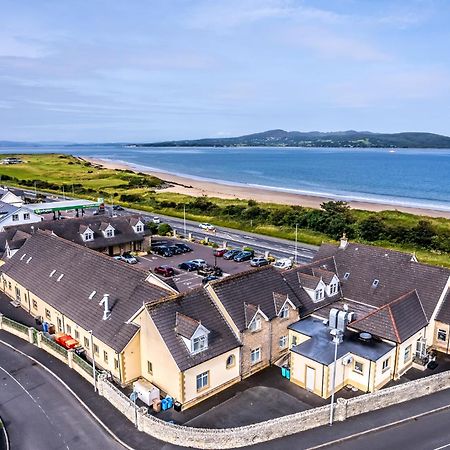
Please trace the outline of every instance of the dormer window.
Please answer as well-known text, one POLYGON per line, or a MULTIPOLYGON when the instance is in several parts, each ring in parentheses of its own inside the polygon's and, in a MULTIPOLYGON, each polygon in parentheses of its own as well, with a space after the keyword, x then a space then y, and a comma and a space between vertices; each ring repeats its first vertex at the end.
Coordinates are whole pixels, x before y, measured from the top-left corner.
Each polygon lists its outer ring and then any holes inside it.
POLYGON ((329 290, 330 296, 331 296, 335 295, 338 291, 338 283, 334 283, 330 285, 329 290))
POLYGON ((289 317, 289 309, 288 305, 285 304, 281 309, 279 315, 280 318, 285 319, 289 317))
POLYGON ((261 329, 261 318, 258 316, 256 316, 250 324, 249 326, 249 330, 253 332, 257 331, 261 329))
POLYGON ((92 230, 89 227, 81 233, 81 238, 82 236, 83 241, 87 242, 95 240, 94 239, 94 234, 92 230))
POLYGON ((114 235, 114 231, 110 228, 106 230, 106 237, 109 238, 113 237, 114 235))
POLYGON ((136 233, 140 233, 144 232, 144 225, 142 223, 138 223, 134 228, 136 233))
POLYGON ((206 334, 205 334, 193 338, 191 342, 192 342, 192 353, 196 353, 205 350, 208 346, 208 339, 206 334))
POLYGON ((315 301, 319 301, 323 299, 324 297, 324 289, 322 288, 320 288, 315 291, 315 301))

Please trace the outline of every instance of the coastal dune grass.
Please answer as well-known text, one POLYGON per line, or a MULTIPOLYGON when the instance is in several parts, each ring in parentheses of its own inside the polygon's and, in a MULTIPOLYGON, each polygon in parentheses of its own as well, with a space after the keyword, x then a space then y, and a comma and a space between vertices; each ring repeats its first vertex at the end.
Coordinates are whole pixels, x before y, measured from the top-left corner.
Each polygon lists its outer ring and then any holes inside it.
MULTIPOLYGON (((16 156, 23 160, 22 164, 0 166, 0 175, 2 183, 21 187, 33 191, 36 182, 36 189, 61 195, 64 191, 66 195, 96 200, 100 196, 108 202, 150 212, 182 218, 185 205, 187 219, 202 222, 210 222, 217 226, 232 228, 291 240, 295 239, 295 221, 280 220, 291 214, 301 214, 313 217, 319 210, 269 203, 258 203, 251 200, 223 199, 208 197, 196 198, 192 196, 168 192, 163 189, 168 184, 154 176, 123 169, 108 169, 73 156, 56 154, 19 154, 3 156, 16 156), (235 213, 226 213, 234 209, 235 213), (275 217, 282 218, 276 222, 275 217)), ((353 230, 362 222, 374 219, 380 221, 383 226, 391 230, 398 230, 400 238, 387 240, 384 236, 367 242, 355 231, 350 234, 350 239, 397 250, 415 253, 422 262, 450 267, 450 248, 448 248, 450 240, 450 220, 445 218, 424 217, 392 210, 379 212, 374 212, 352 209, 336 215, 347 220, 353 230), (411 233, 424 219, 441 241, 438 245, 445 250, 438 250, 430 244, 426 247, 401 241, 402 233, 411 233)), ((309 223, 298 228, 298 241, 319 246, 323 242, 333 242, 337 239, 340 228, 331 233, 318 231, 309 223)), ((327 220, 334 220, 335 216, 333 212, 327 220)))

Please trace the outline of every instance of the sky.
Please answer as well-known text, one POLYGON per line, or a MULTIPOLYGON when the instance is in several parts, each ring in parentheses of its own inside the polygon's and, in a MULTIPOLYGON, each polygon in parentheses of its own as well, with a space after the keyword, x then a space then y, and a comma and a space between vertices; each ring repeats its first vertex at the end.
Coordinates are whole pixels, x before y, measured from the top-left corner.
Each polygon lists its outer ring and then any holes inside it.
POLYGON ((152 142, 164 140, 241 135, 278 128, 301 131, 365 130, 379 132, 424 131, 450 135, 450 0, 89 0, 0 0, 0 140, 94 142, 152 142))

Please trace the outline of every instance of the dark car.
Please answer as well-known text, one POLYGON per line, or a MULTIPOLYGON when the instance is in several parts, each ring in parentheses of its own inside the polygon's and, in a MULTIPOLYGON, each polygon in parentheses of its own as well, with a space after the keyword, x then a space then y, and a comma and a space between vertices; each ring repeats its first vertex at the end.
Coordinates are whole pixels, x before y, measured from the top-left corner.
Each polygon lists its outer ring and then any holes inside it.
POLYGON ((237 262, 241 262, 250 260, 253 256, 253 253, 249 251, 241 251, 232 259, 237 262))
POLYGON ((175 246, 182 250, 183 253, 191 252, 192 250, 192 248, 187 245, 183 243, 176 243, 175 246))
POLYGON ((122 211, 125 209, 122 206, 118 205, 114 205, 113 208, 114 211, 122 211))
POLYGON ((216 249, 213 254, 214 256, 219 257, 223 257, 226 252, 227 254, 228 250, 227 248, 222 248, 220 249, 216 249))
POLYGON ((269 262, 266 258, 260 257, 255 257, 250 261, 250 265, 253 267, 259 267, 264 266, 269 264, 269 262))
POLYGON ((165 246, 161 245, 161 246, 154 247, 153 246, 152 251, 158 255, 166 257, 170 257, 174 254, 172 250, 167 246, 165 246))
POLYGON ((174 273, 175 273, 173 268, 167 265, 163 265, 156 267, 154 270, 155 273, 161 275, 165 277, 169 277, 174 275, 174 273))
POLYGON ((217 276, 213 275, 209 275, 203 278, 202 279, 202 284, 204 285, 211 281, 217 280, 218 278, 217 276))
POLYGON ((229 260, 234 259, 234 258, 237 254, 241 253, 241 250, 237 249, 232 249, 224 253, 223 258, 227 260, 229 260))
POLYGON ((216 266, 211 266, 207 265, 202 267, 197 270, 198 275, 205 276, 213 275, 217 277, 218 277, 222 276, 223 272, 221 268, 216 266))
POLYGON ((168 247, 172 252, 174 254, 180 254, 184 253, 182 249, 176 245, 169 245, 168 247))
POLYGON ((178 267, 179 268, 183 270, 185 270, 189 272, 197 270, 198 268, 197 264, 188 261, 179 264, 178 267))

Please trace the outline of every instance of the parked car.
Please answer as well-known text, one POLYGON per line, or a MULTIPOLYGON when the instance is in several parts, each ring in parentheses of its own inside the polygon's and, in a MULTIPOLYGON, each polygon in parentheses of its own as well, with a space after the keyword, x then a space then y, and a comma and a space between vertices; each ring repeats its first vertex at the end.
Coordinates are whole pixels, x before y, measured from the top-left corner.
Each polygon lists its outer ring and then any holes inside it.
POLYGON ((223 257, 225 253, 229 252, 227 248, 219 248, 214 251, 213 255, 217 257, 223 257))
POLYGON ((167 245, 162 245, 158 246, 152 247, 152 251, 158 255, 160 256, 169 257, 173 256, 174 253, 173 252, 167 245))
POLYGON ((188 261, 197 265, 197 268, 200 268, 208 264, 207 263, 205 260, 201 259, 196 259, 188 261))
POLYGON ((255 257, 250 261, 250 265, 253 267, 259 267, 264 266, 269 264, 269 262, 266 258, 260 257, 255 257))
POLYGON ((293 262, 291 259, 287 258, 281 258, 275 262, 273 266, 276 268, 281 269, 288 269, 292 268, 293 264, 293 262))
POLYGON ((208 223, 201 223, 200 225, 199 223, 199 228, 200 228, 204 230, 210 231, 214 231, 215 229, 216 228, 212 225, 208 223))
POLYGON ((155 273, 161 275, 165 277, 169 277, 174 275, 174 269, 170 266, 166 265, 163 265, 156 267, 154 270, 155 273))
POLYGON ((227 260, 229 260, 234 259, 234 258, 237 254, 241 253, 241 250, 237 249, 230 249, 232 250, 228 250, 225 254, 224 252, 223 258, 227 260))
POLYGON ((191 262, 191 261, 188 261, 178 264, 178 268, 189 272, 197 270, 198 268, 197 264, 191 262))
POLYGON ((160 224, 161 222, 160 218, 156 216, 152 218, 152 222, 156 224, 160 224))
POLYGON ((125 209, 122 206, 118 205, 114 205, 113 208, 114 211, 122 211, 125 209))
POLYGON ((218 279, 218 277, 214 275, 209 275, 203 278, 202 279, 202 284, 204 285, 211 281, 213 281, 217 279, 218 279))
POLYGON ((130 253, 127 252, 122 254, 122 260, 130 264, 135 264, 138 262, 137 258, 130 254, 130 253))
POLYGON ((172 252, 174 254, 180 254, 184 253, 182 249, 176 245, 170 245, 166 248, 169 248, 172 252))
POLYGON ((184 243, 176 243, 175 246, 181 249, 183 253, 191 252, 192 250, 193 249, 184 243))
POLYGON ((222 276, 223 272, 221 268, 216 266, 205 265, 197 270, 198 275, 204 276, 213 275, 218 277, 222 276))
POLYGON ((253 256, 253 253, 249 251, 241 251, 232 259, 237 262, 242 262, 250 260, 253 256))

